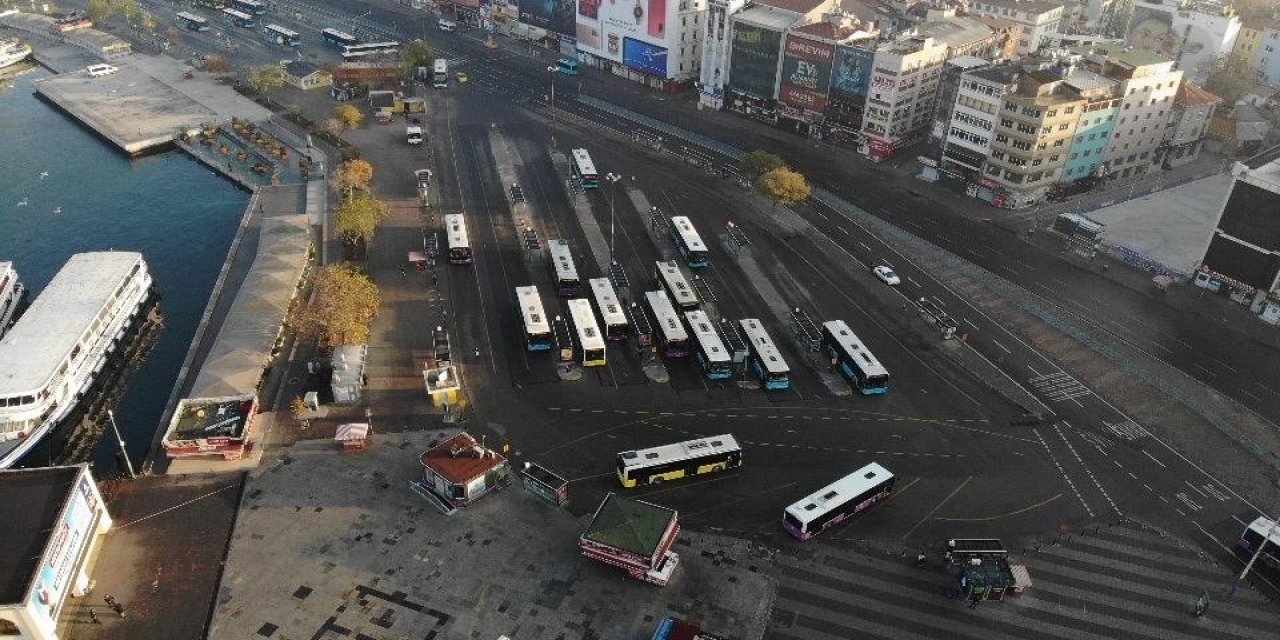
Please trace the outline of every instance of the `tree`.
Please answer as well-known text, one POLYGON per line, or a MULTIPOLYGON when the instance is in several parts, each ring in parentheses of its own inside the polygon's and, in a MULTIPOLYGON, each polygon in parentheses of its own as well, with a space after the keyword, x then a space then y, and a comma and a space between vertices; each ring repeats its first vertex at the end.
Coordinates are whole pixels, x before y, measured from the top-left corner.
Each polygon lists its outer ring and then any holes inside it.
POLYGON ((136 0, 115 0, 113 10, 121 15, 128 24, 135 24, 142 11, 136 0))
POLYGON ((251 68, 248 75, 248 81, 258 92, 262 92, 269 88, 284 86, 283 68, 278 64, 269 64, 251 68))
POLYGON ((1205 85, 1206 89, 1222 98, 1224 105, 1234 105, 1237 101, 1254 83, 1250 80, 1247 61, 1238 57, 1233 56, 1228 59, 1224 67, 1210 75, 1205 85))
POLYGON ((775 169, 787 166, 779 156, 767 152, 758 150, 750 153, 742 162, 740 168, 743 174, 754 180, 764 174, 775 169))
POLYGON ((346 128, 342 121, 337 118, 328 118, 321 122, 319 126, 320 130, 325 132, 335 137, 339 136, 344 132, 346 128))
POLYGON ((404 77, 413 77, 415 70, 419 67, 429 67, 432 63, 434 53, 429 44, 421 40, 416 40, 411 42, 404 48, 403 55, 404 77))
POLYGON ((314 280, 314 290, 312 298, 300 311, 296 323, 299 339, 313 341, 330 346, 367 344, 370 333, 370 323, 376 314, 380 301, 379 291, 376 285, 368 276, 353 268, 342 266, 326 266, 317 270, 314 280))
POLYGON ((378 223, 389 213, 389 207, 383 202, 368 193, 360 193, 348 198, 339 205, 336 210, 335 230, 351 244, 367 243, 372 240, 378 223))
POLYGON ((206 72, 218 74, 229 72, 231 68, 229 62, 221 55, 211 54, 205 57, 203 67, 206 72))
POLYGON ((373 177, 373 167, 369 162, 362 159, 353 159, 340 165, 335 176, 335 183, 338 188, 347 190, 347 198, 353 197, 355 190, 368 191, 373 177))
POLYGON ((144 13, 141 20, 140 26, 143 33, 149 36, 155 35, 158 24, 154 17, 149 13, 144 13))
POLYGON ((89 18, 96 23, 100 23, 112 14, 112 8, 107 0, 88 0, 86 11, 89 18))
POLYGON ((182 32, 175 27, 170 27, 164 32, 164 36, 171 46, 179 41, 182 32))
POLYGON ((810 196, 811 189, 803 175, 784 167, 779 167, 768 172, 759 177, 756 182, 756 190, 773 201, 775 205, 779 204, 790 205, 802 202, 810 196))
POLYGON ((335 118, 342 122, 347 129, 354 129, 359 127, 363 121, 364 115, 356 106, 347 104, 339 106, 335 108, 333 114, 335 118))

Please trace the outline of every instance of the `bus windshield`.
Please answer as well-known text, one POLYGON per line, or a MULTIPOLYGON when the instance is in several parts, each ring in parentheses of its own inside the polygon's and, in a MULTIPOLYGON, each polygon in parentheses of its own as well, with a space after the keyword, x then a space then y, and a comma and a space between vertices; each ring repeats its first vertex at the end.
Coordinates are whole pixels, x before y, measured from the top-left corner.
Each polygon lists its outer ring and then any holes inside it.
POLYGON ((579 61, 569 58, 560 58, 557 62, 557 69, 559 73, 566 75, 579 75, 579 61))
POLYGON ((708 266, 707 248, 700 236, 695 229, 690 219, 685 216, 672 216, 671 223, 674 240, 688 266, 692 268, 701 268, 708 266))

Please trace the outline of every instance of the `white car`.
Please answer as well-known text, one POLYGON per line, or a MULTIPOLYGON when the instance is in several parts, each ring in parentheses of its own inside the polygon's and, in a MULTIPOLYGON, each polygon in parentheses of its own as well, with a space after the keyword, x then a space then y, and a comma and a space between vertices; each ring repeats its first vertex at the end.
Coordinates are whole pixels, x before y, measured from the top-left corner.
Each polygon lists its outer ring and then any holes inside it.
POLYGON ((886 284, 891 286, 895 286, 899 285, 901 281, 899 277, 889 266, 883 265, 878 265, 873 268, 873 272, 877 278, 886 284))
POLYGON ((117 67, 106 64, 95 64, 87 67, 86 70, 90 77, 100 77, 116 73, 120 70, 117 67))

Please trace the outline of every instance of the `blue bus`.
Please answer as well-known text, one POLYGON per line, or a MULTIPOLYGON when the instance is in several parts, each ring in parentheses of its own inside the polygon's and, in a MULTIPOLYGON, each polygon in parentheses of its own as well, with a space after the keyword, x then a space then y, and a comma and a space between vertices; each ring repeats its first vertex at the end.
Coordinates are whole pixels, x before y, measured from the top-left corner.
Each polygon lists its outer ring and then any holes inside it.
POLYGON ((560 58, 557 62, 556 68, 559 73, 565 75, 580 75, 580 66, 577 60, 570 58, 560 58))
POLYGON ((693 342, 695 359, 704 375, 711 380, 723 380, 732 376, 732 359, 713 323, 709 319, 706 313, 700 309, 684 313, 689 332, 694 336, 693 342))
POLYGON ((553 343, 553 339, 549 322, 544 310, 540 295, 535 285, 516 287, 517 302, 520 309, 521 320, 524 330, 524 339, 527 350, 535 352, 551 350, 553 343))
POLYGON ((593 189, 599 187, 599 175, 587 150, 582 148, 571 149, 571 155, 573 176, 578 179, 584 189, 593 189))
POLYGON ((707 247, 694 227, 690 219, 685 216, 671 216, 672 236, 686 263, 690 268, 703 268, 708 266, 707 247))
POLYGON ((852 331, 842 319, 822 323, 822 344, 834 366, 838 368, 843 376, 856 390, 865 395, 882 394, 888 391, 889 374, 886 370, 852 331))
POLYGON ((748 344, 748 363, 766 390, 784 390, 789 388, 789 367, 776 347, 759 319, 742 319, 740 325, 748 344))

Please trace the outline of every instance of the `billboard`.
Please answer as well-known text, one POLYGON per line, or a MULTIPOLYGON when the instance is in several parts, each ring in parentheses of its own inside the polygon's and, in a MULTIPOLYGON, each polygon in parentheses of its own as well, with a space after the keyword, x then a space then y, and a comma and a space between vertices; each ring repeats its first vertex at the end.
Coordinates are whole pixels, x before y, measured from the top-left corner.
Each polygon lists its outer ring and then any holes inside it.
POLYGON ((576 36, 580 50, 662 77, 668 77, 667 67, 659 71, 655 64, 634 64, 626 60, 628 50, 638 56, 656 49, 662 51, 665 66, 665 52, 673 45, 667 40, 675 37, 677 29, 667 29, 676 20, 677 0, 577 0, 576 23, 576 36))
POLYGON ((777 81, 777 72, 782 36, 781 32, 742 22, 734 22, 729 85, 734 90, 761 98, 774 98, 777 81))
POLYGON ((519 0, 518 4, 519 16, 519 22, 536 27, 551 30, 552 22, 555 11, 556 0, 519 0))
POLYGON ((849 95, 866 96, 869 80, 872 74, 874 51, 847 47, 836 47, 834 69, 832 73, 831 91, 849 95))
POLYGON ((574 36, 576 29, 576 5, 575 0, 554 0, 554 10, 552 16, 550 31, 568 36, 574 36))
POLYGON ((667 66, 667 49, 631 38, 624 38, 623 63, 627 66, 654 75, 665 77, 667 66))
POLYGON ((779 93, 779 100, 792 106, 820 112, 826 108, 835 48, 833 45, 789 35, 786 40, 779 93))
POLYGON ((97 496, 87 473, 81 473, 61 519, 50 533, 46 554, 40 566, 35 585, 36 609, 51 622, 56 620, 56 613, 70 588, 76 567, 84 549, 91 539, 98 502, 97 496))

